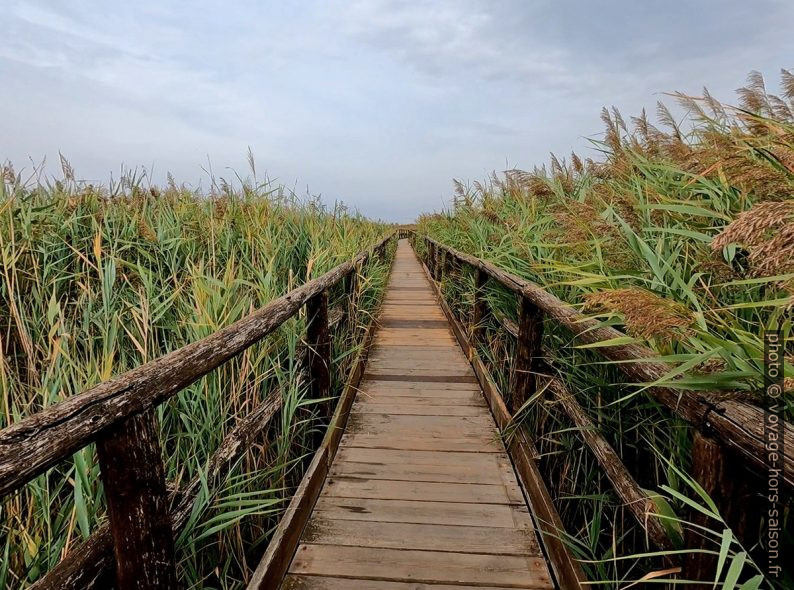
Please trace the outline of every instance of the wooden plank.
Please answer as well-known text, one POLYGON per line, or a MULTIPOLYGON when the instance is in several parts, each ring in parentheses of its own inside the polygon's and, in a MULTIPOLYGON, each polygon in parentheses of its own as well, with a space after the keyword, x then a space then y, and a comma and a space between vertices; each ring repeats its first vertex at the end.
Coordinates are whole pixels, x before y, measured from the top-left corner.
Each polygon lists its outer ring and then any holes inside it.
POLYGON ((418 390, 432 392, 428 395, 440 395, 436 392, 445 391, 481 391, 476 383, 447 383, 443 381, 438 382, 426 381, 422 382, 416 381, 380 381, 376 375, 367 379, 361 387, 362 390, 373 390, 382 391, 399 390, 403 391, 408 390, 418 390))
POLYGON ((368 363, 367 372, 374 374, 381 372, 389 373, 388 369, 399 369, 405 371, 407 375, 413 372, 422 373, 435 371, 439 375, 447 373, 451 375, 472 374, 469 365, 463 358, 457 357, 453 357, 428 359, 427 356, 416 358, 403 358, 395 354, 392 358, 381 358, 375 359, 368 363))
POLYGON ((492 504, 508 504, 523 505, 523 497, 517 485, 511 486, 506 485, 442 483, 434 482, 361 479, 337 477, 328 479, 323 494, 329 497, 398 500, 414 500, 430 502, 450 502, 492 504))
POLYGON ((486 407, 479 405, 430 405, 426 404, 412 405, 402 400, 391 404, 381 403, 377 404, 364 401, 357 402, 353 411, 356 413, 371 413, 395 415, 452 416, 488 416, 486 407))
POLYGON ((368 401, 393 397, 415 397, 420 396, 429 403, 439 399, 441 403, 455 403, 459 400, 484 400, 481 391, 469 384, 452 384, 456 387, 437 387, 438 383, 427 382, 425 383, 391 382, 389 387, 372 387, 368 386, 359 390, 363 400, 368 401), (442 401, 446 399, 455 401, 442 401))
MULTIPOLYGON (((487 409, 487 405, 479 392, 465 392, 447 391, 437 392, 432 396, 416 395, 417 391, 407 391, 404 395, 381 393, 374 394, 370 392, 364 393, 357 397, 357 402, 362 408, 380 405, 386 405, 396 408, 401 406, 406 407, 423 407, 430 408, 437 406, 444 408, 451 408, 478 407, 487 409), (438 393, 453 394, 444 396, 437 395, 438 393)), ((428 414, 434 413, 431 409, 428 414)), ((394 413, 390 408, 389 412, 394 413)))
POLYGON ((399 450, 376 449, 342 446, 337 455, 336 461, 372 463, 380 462, 384 464, 393 463, 397 464, 405 462, 415 465, 440 465, 470 467, 475 469, 490 470, 501 466, 510 469, 510 460, 505 453, 496 454, 486 453, 479 455, 463 452, 426 450, 399 450))
POLYGON ((311 520, 307 526, 303 538, 305 543, 345 546, 378 547, 400 549, 439 550, 466 553, 498 554, 507 555, 541 555, 539 546, 531 527, 517 528, 482 526, 475 527, 418 523, 371 522, 327 519, 318 515, 311 520))
POLYGON ((449 363, 468 362, 466 358, 459 351, 429 350, 419 347, 408 347, 402 346, 387 350, 381 350, 373 351, 372 359, 374 363, 387 362, 403 363, 418 362, 427 362, 431 354, 436 353, 432 356, 440 362, 449 363))
MULTIPOLYGON (((408 461, 385 463, 376 459, 369 462, 359 461, 335 461, 330 473, 331 477, 371 480, 401 481, 492 485, 505 480, 501 477, 500 471, 495 463, 485 468, 468 464, 462 465, 458 463, 448 464, 415 464, 408 461)), ((485 453, 484 457, 494 456, 485 453)))
MULTIPOLYGON (((364 377, 368 379, 376 379, 380 381, 405 382, 423 383, 434 382, 449 384, 458 383, 476 383, 476 377, 468 372, 456 370, 453 374, 445 374, 443 369, 439 370, 437 374, 425 369, 411 370, 406 369, 399 373, 373 372, 368 372, 364 377)), ((452 373, 452 371, 447 371, 447 373, 452 373)))
POLYGON ((395 580, 426 583, 483 584, 493 584, 516 588, 553 588, 545 569, 545 563, 539 557, 423 551, 387 549, 383 548, 335 547, 324 545, 302 544, 290 569, 290 573, 387 580, 395 580))
POLYGON ((343 442, 347 447, 368 448, 378 448, 398 450, 431 450, 482 453, 497 453, 504 452, 504 448, 498 436, 493 436, 484 438, 468 437, 453 438, 396 434, 381 434, 377 435, 365 434, 344 434, 343 442))
POLYGON ((312 575, 308 576, 289 574, 286 579, 283 586, 284 590, 349 590, 353 588, 357 590, 492 590, 509 590, 505 587, 489 586, 478 585, 474 586, 455 584, 456 585, 436 584, 429 585, 412 582, 399 582, 383 580, 376 580, 354 579, 312 575))
POLYGON ((492 438, 498 438, 498 433, 490 420, 486 417, 400 416, 391 416, 383 414, 354 414, 349 421, 347 431, 352 434, 366 434, 412 436, 431 436, 435 438, 474 438, 480 440, 488 440, 492 438))
POLYGON ((440 524, 463 526, 485 526, 509 528, 534 528, 525 505, 464 503, 458 502, 437 502, 393 500, 320 496, 315 507, 315 512, 328 519, 390 522, 440 524))

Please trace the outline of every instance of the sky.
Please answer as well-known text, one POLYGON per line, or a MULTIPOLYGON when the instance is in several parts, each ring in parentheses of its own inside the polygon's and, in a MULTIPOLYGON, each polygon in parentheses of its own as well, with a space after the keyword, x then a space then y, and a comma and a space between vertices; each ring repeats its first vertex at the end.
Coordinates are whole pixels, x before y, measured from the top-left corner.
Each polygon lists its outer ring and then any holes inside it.
POLYGON ((319 195, 328 205, 340 200, 368 216, 407 223, 420 213, 450 206, 454 179, 477 180, 507 168, 531 169, 548 161, 550 153, 595 156, 591 141, 604 130, 599 117, 602 106, 616 106, 627 118, 645 107, 651 112, 665 91, 699 94, 705 85, 716 98, 733 103, 750 70, 760 70, 774 90, 781 67, 794 68, 794 0, 616 0, 609 2, 594 0, 340 0, 289 2, 237 0, 232 2, 145 0, 119 2, 0 0, 0 161, 11 161, 18 172, 46 159, 48 174, 60 176, 59 151, 68 159, 80 179, 104 183, 122 168, 145 167, 158 183, 170 172, 177 181, 208 189, 211 175, 231 179, 249 174, 248 149, 254 154, 258 178, 270 177, 304 195, 319 195))

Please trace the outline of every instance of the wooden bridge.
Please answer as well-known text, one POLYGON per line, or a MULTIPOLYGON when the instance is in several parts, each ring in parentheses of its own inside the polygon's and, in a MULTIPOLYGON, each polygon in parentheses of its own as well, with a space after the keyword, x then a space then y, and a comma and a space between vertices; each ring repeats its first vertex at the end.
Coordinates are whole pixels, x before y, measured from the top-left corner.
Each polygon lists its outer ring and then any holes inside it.
MULTIPOLYGON (((582 588, 586 582, 581 568, 563 541, 565 530, 540 473, 532 433, 513 424, 513 411, 541 388, 570 419, 626 507, 653 545, 665 550, 672 546, 651 502, 563 382, 544 366, 541 338, 544 322, 556 322, 583 344, 616 342, 596 349, 635 382, 657 382, 669 369, 644 346, 626 343, 621 333, 587 318, 540 288, 491 264, 404 230, 387 236, 375 246, 220 331, 17 422, 0 431, 0 497, 13 492, 86 445, 96 442, 109 519, 32 586, 37 590, 99 588, 176 589, 174 539, 184 527, 203 484, 198 476, 179 489, 166 487, 154 408, 269 334, 306 307, 305 364, 314 398, 329 397, 333 364, 330 349, 328 289, 352 289, 361 271, 373 259, 385 261, 391 244, 399 237, 389 283, 378 318, 367 330, 362 351, 350 370, 326 433, 254 573, 248 588, 399 590, 481 588, 582 588), (518 323, 500 319, 503 330, 517 339, 510 390, 503 396, 477 353, 484 318, 490 313, 482 291, 487 281, 495 281, 516 295, 518 323), (474 303, 466 318, 456 315, 441 295, 440 278, 455 280, 464 265, 475 271, 474 303)), ((720 500, 725 513, 742 509, 723 489, 722 466, 735 462, 751 473, 763 473, 766 465, 761 408, 708 392, 684 392, 658 384, 647 389, 658 402, 695 427, 692 472, 704 488, 720 500)), ((275 390, 233 428, 209 460, 205 480, 219 482, 281 408, 281 395, 275 390)), ((794 488, 794 430, 784 425, 780 458, 787 492, 794 488)))
MULTIPOLYGON (((400 241, 366 370, 340 442, 282 586, 291 589, 349 588, 402 590, 416 587, 416 583, 519 588, 552 588, 551 577, 517 478, 470 364, 458 345, 429 281, 407 240, 400 241)), ((268 553, 251 586, 274 587, 281 573, 268 553)))

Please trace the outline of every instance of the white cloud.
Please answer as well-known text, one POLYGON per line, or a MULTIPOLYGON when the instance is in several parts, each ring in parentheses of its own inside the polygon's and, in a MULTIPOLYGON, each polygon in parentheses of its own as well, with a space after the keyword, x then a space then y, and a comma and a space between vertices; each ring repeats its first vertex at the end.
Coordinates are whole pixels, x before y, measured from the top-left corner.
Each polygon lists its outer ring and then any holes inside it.
POLYGON ((451 176, 477 178, 508 163, 528 167, 546 160, 549 151, 563 152, 588 145, 584 137, 600 130, 600 106, 615 104, 628 115, 656 102, 655 93, 680 89, 696 93, 704 83, 719 97, 730 99, 749 69, 758 68, 774 80, 782 59, 794 53, 794 42, 788 33, 794 23, 794 4, 776 0, 644 3, 622 0, 608 5, 561 0, 335 0, 289 3, 244 0, 228 4, 204 0, 191 3, 145 0, 136 3, 30 0, 9 6, 0 53, 0 139, 0 156, 19 163, 64 151, 78 172, 93 179, 104 178, 121 163, 155 165, 161 174, 170 169, 178 179, 197 183, 208 154, 218 172, 231 166, 245 171, 246 146, 252 146, 260 167, 288 183, 322 192, 329 201, 341 198, 373 215, 409 219, 417 212, 441 206, 440 196, 449 193, 451 176))

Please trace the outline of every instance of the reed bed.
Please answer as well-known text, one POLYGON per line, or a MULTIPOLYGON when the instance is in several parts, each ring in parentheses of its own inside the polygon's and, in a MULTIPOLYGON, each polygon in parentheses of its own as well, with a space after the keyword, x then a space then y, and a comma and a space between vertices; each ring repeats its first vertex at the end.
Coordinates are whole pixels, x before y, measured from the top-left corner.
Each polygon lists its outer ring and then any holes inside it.
MULTIPOLYGON (((763 406, 763 330, 777 327, 786 341, 786 391, 794 384, 794 350, 791 337, 794 293, 794 74, 783 70, 780 97, 768 92, 760 75, 754 72, 739 93, 739 107, 719 103, 706 90, 700 98, 674 94, 687 113, 681 122, 660 102, 656 127, 643 112, 628 123, 617 110, 604 110, 605 136, 594 144, 601 156, 594 159, 552 157, 551 164, 531 171, 511 170, 468 185, 455 180, 456 198, 451 211, 420 217, 419 230, 448 245, 494 263, 519 276, 532 280, 606 325, 614 325, 628 334, 624 340, 647 343, 672 366, 665 385, 686 389, 718 390, 763 406)), ((689 476, 692 429, 643 393, 645 384, 625 383, 618 371, 598 356, 596 346, 582 347, 547 322, 544 337, 548 363, 559 373, 665 517, 664 523, 686 562, 687 534, 706 538, 716 566, 708 582, 726 588, 792 587, 791 565, 782 580, 765 580, 762 568, 764 541, 757 529, 734 532, 689 476), (695 504, 708 512, 706 525, 699 529, 687 519, 695 504)), ((569 542, 583 562, 589 576, 603 587, 624 587, 658 571, 658 577, 640 584, 682 584, 686 576, 664 573, 663 555, 656 553, 621 505, 573 426, 542 394, 520 409, 519 418, 529 424, 543 456, 542 466, 570 535, 569 542)), ((505 336, 504 319, 516 319, 515 297, 489 282, 487 289, 492 315, 488 321, 489 342, 480 350, 507 392, 513 341, 505 336)), ((471 309, 474 277, 442 285, 462 314, 471 309)), ((789 505, 784 516, 784 547, 792 548, 789 505)), ((794 416, 794 398, 786 397, 784 415, 790 422, 794 416)), ((747 513, 761 508, 763 497, 747 498, 747 513)))
MULTIPOLYGON (((382 237, 387 228, 338 206, 330 211, 315 201, 302 201, 283 188, 267 182, 215 183, 209 195, 170 183, 165 188, 145 187, 145 178, 129 175, 108 188, 78 183, 65 161, 61 181, 26 180, 6 165, 0 185, 0 428, 114 376, 205 336, 350 258, 382 237)), ((280 391, 284 403, 275 423, 221 482, 207 482, 177 543, 179 576, 184 587, 237 588, 244 586, 325 425, 327 401, 310 399, 299 361, 305 318, 296 316, 277 331, 158 408, 168 486, 178 487, 205 473, 209 457, 232 427, 273 391, 280 391)), ((29 587, 90 535, 105 519, 105 502, 93 444, 2 501, 0 523, 0 588, 29 587)), ((363 328, 374 309, 388 271, 385 264, 371 263, 359 277, 356 311, 334 329, 334 395, 340 392, 345 370, 360 346, 363 328)), ((330 309, 339 311, 350 299, 340 290, 331 294, 330 309)))

